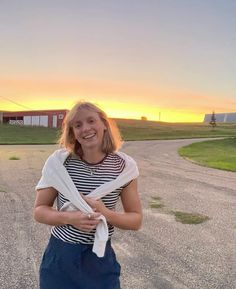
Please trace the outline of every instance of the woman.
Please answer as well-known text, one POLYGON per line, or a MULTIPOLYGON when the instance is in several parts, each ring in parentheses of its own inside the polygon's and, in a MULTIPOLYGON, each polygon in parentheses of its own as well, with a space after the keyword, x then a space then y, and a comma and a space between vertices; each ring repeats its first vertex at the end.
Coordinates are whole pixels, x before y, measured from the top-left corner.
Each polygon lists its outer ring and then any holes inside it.
POLYGON ((53 226, 51 230, 51 236, 40 266, 40 289, 119 289, 120 266, 111 245, 111 238, 115 227, 127 230, 137 230, 141 227, 142 214, 140 201, 137 190, 137 168, 135 162, 127 155, 117 151, 120 147, 121 143, 119 132, 103 111, 93 104, 86 102, 79 102, 73 107, 64 120, 60 144, 64 149, 56 151, 47 161, 42 172, 42 177, 36 187, 37 193, 34 210, 34 217, 36 221, 53 226), (124 212, 115 212, 115 206, 120 196, 124 212), (57 201, 57 209, 52 208, 55 200, 57 201))

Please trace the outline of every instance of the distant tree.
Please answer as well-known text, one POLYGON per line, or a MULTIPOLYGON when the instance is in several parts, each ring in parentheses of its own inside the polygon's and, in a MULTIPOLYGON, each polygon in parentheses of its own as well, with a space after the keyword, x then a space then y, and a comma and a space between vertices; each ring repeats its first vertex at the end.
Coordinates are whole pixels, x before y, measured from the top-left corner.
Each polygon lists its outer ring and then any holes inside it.
POLYGON ((211 117, 210 123, 209 123, 212 127, 213 128, 217 127, 216 126, 216 120, 215 113, 213 110, 211 117))
POLYGON ((147 121, 147 117, 143 116, 142 115, 141 120, 146 121, 147 121))

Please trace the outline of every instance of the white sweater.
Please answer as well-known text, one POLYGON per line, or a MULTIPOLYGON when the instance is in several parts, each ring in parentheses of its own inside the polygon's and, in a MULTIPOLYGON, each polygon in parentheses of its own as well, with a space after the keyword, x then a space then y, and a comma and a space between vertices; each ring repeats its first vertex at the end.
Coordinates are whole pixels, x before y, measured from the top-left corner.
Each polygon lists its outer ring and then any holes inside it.
MULTIPOLYGON (((72 180, 63 164, 70 153, 65 149, 59 149, 54 152, 47 160, 42 170, 42 176, 37 185, 35 190, 44 189, 42 188, 52 187, 64 195, 70 202, 65 203, 61 210, 79 210, 85 213, 93 213, 92 209, 82 197, 75 186, 72 180)), ((89 197, 96 199, 100 199, 104 196, 122 186, 126 184, 132 180, 138 177, 139 173, 136 163, 133 159, 124 153, 120 152, 117 152, 118 155, 125 160, 125 168, 117 178, 102 185, 97 188, 90 193, 89 192, 89 197)), ((108 241, 108 230, 107 223, 105 218, 102 214, 99 218, 101 220, 96 228, 94 243, 93 248, 93 252, 97 254, 98 257, 103 257, 104 255, 107 239, 108 241)))

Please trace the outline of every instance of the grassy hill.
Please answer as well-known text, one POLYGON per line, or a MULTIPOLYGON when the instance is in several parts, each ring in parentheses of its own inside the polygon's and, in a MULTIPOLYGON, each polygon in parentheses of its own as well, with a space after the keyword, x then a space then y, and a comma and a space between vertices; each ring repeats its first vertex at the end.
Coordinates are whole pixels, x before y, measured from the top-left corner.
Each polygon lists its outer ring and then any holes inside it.
MULTIPOLYGON (((150 121, 119 119, 115 120, 120 130, 124 140, 143 140, 166 139, 194 138, 209 137, 236 136, 236 124, 218 124, 216 128, 212 129, 208 124, 200 123, 167 123, 150 121)), ((60 133, 60 130, 53 128, 23 126, 19 126, 2 124, 0 127, 0 144, 52 144, 56 142, 60 133)))
POLYGON ((170 123, 149 121, 117 119, 116 121, 121 131, 122 135, 125 140, 141 140, 164 139, 169 139, 192 138, 213 137, 232 136, 236 136, 236 123, 224 124, 218 124, 213 130, 210 125, 203 123, 170 123))

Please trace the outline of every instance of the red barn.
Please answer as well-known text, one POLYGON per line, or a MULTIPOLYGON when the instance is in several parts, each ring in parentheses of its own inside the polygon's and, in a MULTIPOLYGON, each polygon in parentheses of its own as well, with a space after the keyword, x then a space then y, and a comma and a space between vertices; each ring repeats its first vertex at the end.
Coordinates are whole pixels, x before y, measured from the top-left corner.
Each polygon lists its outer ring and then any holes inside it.
POLYGON ((67 112, 68 111, 64 109, 62 110, 49 110, 27 111, 19 111, 15 112, 5 111, 1 112, 1 122, 4 123, 13 124, 24 125, 37 126, 41 126, 55 128, 60 128, 62 125, 63 120, 67 112))

